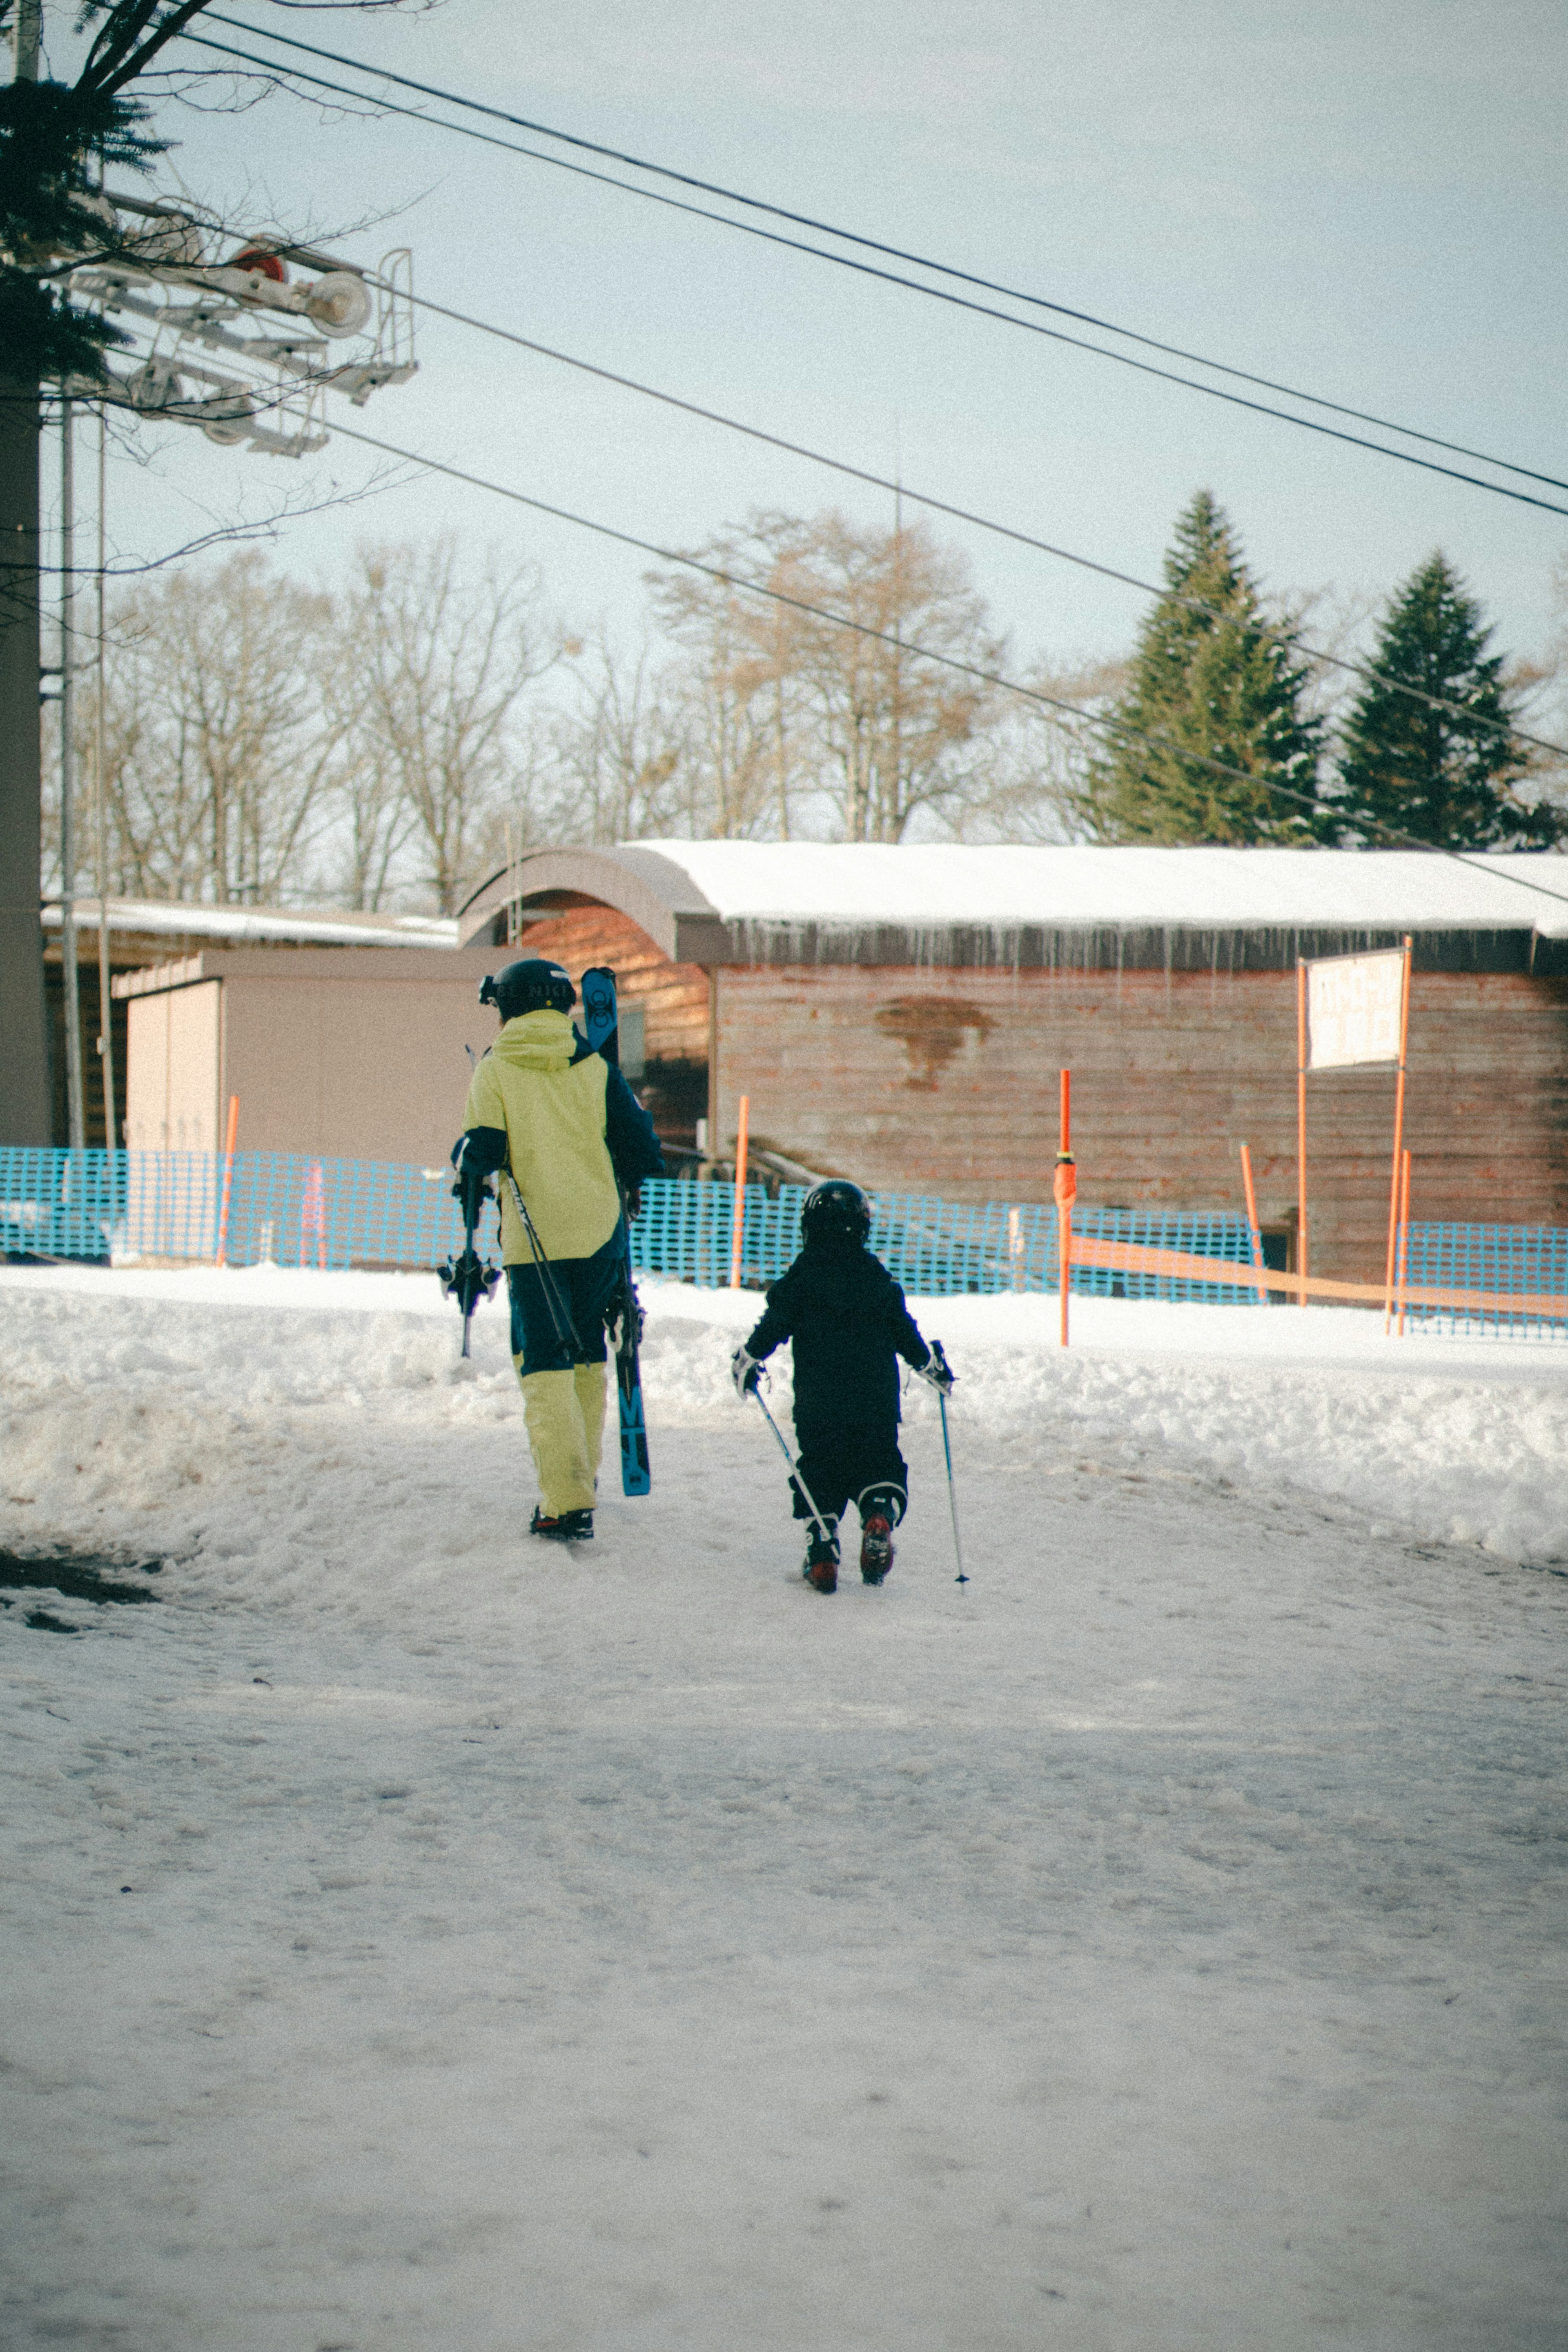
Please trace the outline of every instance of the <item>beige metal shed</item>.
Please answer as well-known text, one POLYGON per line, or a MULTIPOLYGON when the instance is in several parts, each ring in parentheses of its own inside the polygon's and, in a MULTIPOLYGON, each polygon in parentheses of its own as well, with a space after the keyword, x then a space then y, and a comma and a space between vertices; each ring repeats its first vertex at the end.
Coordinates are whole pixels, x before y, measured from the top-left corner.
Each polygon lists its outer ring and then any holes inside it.
POLYGON ((440 1164, 460 1129, 469 1072, 465 1045, 479 1053, 494 1040, 497 1015, 476 1003, 480 979, 506 959, 487 946, 466 950, 268 948, 209 951, 118 977, 113 993, 129 1000, 129 1070, 125 1141, 131 1150, 214 1151, 222 1147, 226 1100, 238 1097, 240 1149, 421 1164, 440 1164))

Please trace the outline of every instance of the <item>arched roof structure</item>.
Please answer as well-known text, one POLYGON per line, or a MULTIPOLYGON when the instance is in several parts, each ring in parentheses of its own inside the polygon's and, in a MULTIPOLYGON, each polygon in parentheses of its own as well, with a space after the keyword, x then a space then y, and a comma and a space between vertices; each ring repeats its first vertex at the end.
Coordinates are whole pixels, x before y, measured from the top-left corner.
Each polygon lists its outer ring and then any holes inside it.
POLYGON ((674 962, 706 965, 778 963, 1269 966, 1421 934, 1428 961, 1500 968, 1542 961, 1535 942, 1568 942, 1568 856, 1503 853, 1461 861, 1437 853, 1279 848, 921 845, 905 845, 668 840, 610 846, 530 851, 476 891, 459 918, 464 945, 485 939, 509 906, 527 922, 576 905, 601 904, 634 920, 674 962))
POLYGON ((525 921, 588 902, 607 906, 634 920, 674 961, 698 963, 732 961, 723 917, 689 874, 678 854, 692 844, 544 849, 528 853, 481 886, 459 913, 462 944, 479 943, 504 910, 515 905, 525 921))

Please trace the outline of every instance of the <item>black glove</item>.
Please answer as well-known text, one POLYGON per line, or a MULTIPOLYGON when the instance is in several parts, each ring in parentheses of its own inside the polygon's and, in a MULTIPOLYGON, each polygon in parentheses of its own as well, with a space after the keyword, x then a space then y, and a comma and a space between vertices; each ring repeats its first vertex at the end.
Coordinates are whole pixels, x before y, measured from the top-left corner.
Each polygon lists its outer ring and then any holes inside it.
POLYGON ((453 1188, 453 1197, 460 1202, 465 1226, 477 1226, 484 1202, 494 1197, 487 1176, 480 1171, 463 1170, 453 1188))
POLYGON ((916 1375, 944 1397, 950 1396, 955 1384, 955 1377, 946 1360, 941 1346, 939 1342, 933 1343, 925 1363, 916 1369, 916 1375))
POLYGON ((746 1346, 742 1344, 737 1348, 732 1356, 730 1364, 731 1377, 738 1395, 744 1398, 758 1391, 760 1361, 750 1355, 746 1346))
POLYGON ((636 1220, 641 1213, 642 1201, 641 1184, 634 1181, 626 1187, 624 1198, 626 1217, 629 1223, 636 1220))

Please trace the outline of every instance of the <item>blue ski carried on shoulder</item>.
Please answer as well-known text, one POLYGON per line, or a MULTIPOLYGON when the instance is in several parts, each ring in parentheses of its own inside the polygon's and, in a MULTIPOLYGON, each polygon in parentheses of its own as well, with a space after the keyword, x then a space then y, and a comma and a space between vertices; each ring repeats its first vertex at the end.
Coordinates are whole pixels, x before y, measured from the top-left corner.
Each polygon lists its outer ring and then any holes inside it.
MULTIPOLYGON (((631 1250, 630 1223, 623 1192, 622 1197, 626 1235, 626 1255, 622 1276, 610 1312, 609 1328, 614 1357, 619 1410, 622 1490, 627 1496, 647 1495, 651 1486, 651 1472, 641 1381, 639 1349, 643 1319, 634 1284, 631 1250)), ((619 1066, 618 1010, 614 972, 608 968, 594 968, 583 972, 580 991, 583 1027, 587 1044, 613 1066, 619 1066)))

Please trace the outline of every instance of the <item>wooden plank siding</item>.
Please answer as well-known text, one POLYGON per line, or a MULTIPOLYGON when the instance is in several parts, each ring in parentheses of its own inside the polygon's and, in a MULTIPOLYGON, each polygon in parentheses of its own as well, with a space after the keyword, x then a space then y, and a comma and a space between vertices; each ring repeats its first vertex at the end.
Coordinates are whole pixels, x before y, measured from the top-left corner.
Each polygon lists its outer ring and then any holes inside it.
POLYGON ((695 1150, 697 1119, 707 1112, 708 975, 699 967, 673 962, 633 920, 614 909, 592 902, 559 910, 524 927, 516 944, 495 948, 496 966, 519 956, 547 956, 561 963, 576 982, 589 966, 606 965, 616 971, 618 997, 643 1010, 646 1070, 638 1090, 664 1145, 688 1152, 695 1150))
POLYGON ((513 947, 495 949, 497 970, 506 961, 530 956, 549 957, 563 965, 576 982, 585 969, 604 964, 616 971, 618 995, 643 1009, 648 1059, 707 1060, 708 986, 706 973, 698 967, 671 962, 651 938, 629 918, 607 907, 584 904, 528 924, 513 947))
MULTIPOLYGON (((719 995, 720 1139, 729 1150, 744 1090, 757 1142, 867 1184, 971 1201, 1046 1202, 1051 1195, 1060 1066, 1072 1069, 1080 1196, 1086 1203, 1241 1209, 1238 1144, 1250 1143, 1264 1224, 1293 1224, 1295 1202, 1295 972, 1073 971, 756 965, 723 971, 719 995)), ((1568 1225, 1568 982, 1518 973, 1416 972, 1414 982, 1406 1137, 1414 1156, 1413 1213, 1417 1218, 1568 1225)), ((1309 1208, 1313 1271, 1352 1279, 1382 1277, 1387 1213, 1394 1072, 1372 1067, 1309 1076, 1309 1208)))

